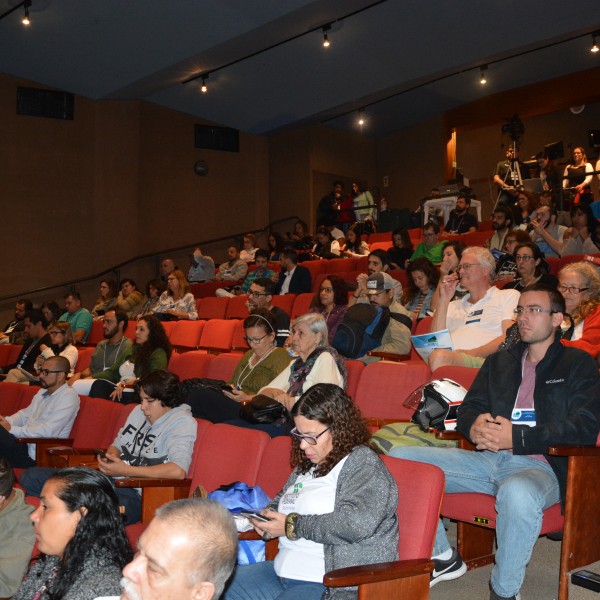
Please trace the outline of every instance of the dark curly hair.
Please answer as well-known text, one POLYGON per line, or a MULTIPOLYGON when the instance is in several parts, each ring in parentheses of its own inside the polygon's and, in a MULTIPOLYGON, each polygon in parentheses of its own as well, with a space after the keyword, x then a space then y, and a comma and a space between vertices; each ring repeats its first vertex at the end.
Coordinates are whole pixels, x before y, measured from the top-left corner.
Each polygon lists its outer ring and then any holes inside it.
MULTIPOLYGON (((348 288, 346 282, 338 275, 334 274, 328 275, 322 280, 321 285, 327 280, 331 282, 331 286, 334 294, 334 305, 347 305, 348 299, 348 288)), ((320 288, 315 294, 311 302, 311 307, 316 307, 323 308, 323 305, 320 299, 320 288)))
POLYGON ((141 366, 141 375, 147 374, 149 368, 150 358, 153 352, 158 348, 163 348, 167 355, 167 361, 171 358, 172 348, 161 322, 155 317, 151 315, 145 315, 141 317, 138 322, 145 321, 149 330, 149 337, 147 342, 141 345, 134 344, 133 361, 141 366))
POLYGON ((410 263, 407 268, 408 283, 402 297, 402 303, 405 304, 412 302, 417 297, 421 294, 421 291, 416 285, 413 280, 412 275, 413 272, 422 271, 428 279, 430 288, 435 289, 439 280, 439 273, 435 266, 426 258, 418 258, 410 263))
POLYGON ((84 508, 81 519, 77 525, 74 535, 68 543, 58 564, 58 571, 51 588, 46 591, 50 600, 61 600, 68 592, 92 553, 105 555, 121 569, 133 559, 133 552, 126 536, 119 508, 119 501, 109 478, 100 472, 88 468, 73 467, 57 470, 48 480, 58 482, 56 496, 63 501, 70 512, 79 511, 84 508))
MULTIPOLYGON (((314 477, 321 477, 326 475, 345 457, 356 447, 362 445, 372 447, 370 443, 371 434, 368 428, 367 423, 350 397, 338 385, 321 383, 315 385, 305 392, 294 405, 291 411, 291 417, 302 416, 310 420, 318 421, 325 426, 330 428, 332 440, 332 449, 323 462, 317 465, 314 471, 314 477)), ((310 471, 315 465, 307 459, 300 447, 300 440, 292 439, 291 466, 298 469, 300 473, 304 474, 310 471)))
POLYGON ((167 371, 159 369, 151 372, 145 375, 136 381, 134 388, 138 396, 142 388, 148 397, 159 401, 162 407, 175 408, 181 404, 182 400, 179 396, 180 380, 178 375, 167 371))

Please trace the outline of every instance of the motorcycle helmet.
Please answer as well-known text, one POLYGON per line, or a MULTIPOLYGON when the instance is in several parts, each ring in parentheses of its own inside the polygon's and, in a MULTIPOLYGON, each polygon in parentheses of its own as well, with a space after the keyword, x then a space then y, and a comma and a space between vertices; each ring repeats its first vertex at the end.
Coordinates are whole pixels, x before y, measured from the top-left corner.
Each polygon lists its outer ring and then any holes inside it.
POLYGON ((434 428, 440 431, 456 429, 457 411, 467 392, 465 388, 451 379, 443 378, 434 380, 415 389, 406 399, 403 403, 404 406, 415 411, 411 421, 419 426, 424 431, 434 428))

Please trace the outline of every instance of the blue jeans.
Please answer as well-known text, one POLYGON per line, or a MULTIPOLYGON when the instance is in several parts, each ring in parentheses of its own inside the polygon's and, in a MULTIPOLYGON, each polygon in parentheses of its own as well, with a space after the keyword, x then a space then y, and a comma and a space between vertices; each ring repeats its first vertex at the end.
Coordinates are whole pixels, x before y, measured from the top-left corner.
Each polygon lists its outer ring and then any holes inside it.
POLYGON ((273 561, 268 561, 249 565, 237 566, 233 576, 223 595, 223 600, 320 600, 326 588, 323 584, 282 578, 276 575, 273 561))
MULTIPOLYGON (((405 447, 392 450, 390 456, 436 465, 444 471, 446 478, 445 493, 479 492, 495 496, 497 516, 496 527, 497 552, 491 578, 492 587, 498 595, 505 597, 516 595, 521 588, 525 575, 525 570, 540 532, 544 510, 560 500, 559 484, 554 473, 548 464, 525 455, 514 455, 506 451, 496 453, 489 451, 469 451, 452 448, 423 448, 405 447)), ((443 524, 439 522, 433 552, 434 557, 450 548, 443 524)))

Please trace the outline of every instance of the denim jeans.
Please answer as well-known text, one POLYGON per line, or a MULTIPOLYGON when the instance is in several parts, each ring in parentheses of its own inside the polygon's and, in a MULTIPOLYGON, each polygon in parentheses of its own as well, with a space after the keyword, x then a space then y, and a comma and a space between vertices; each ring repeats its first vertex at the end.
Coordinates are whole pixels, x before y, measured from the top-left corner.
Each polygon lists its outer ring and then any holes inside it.
MULTIPOLYGON (((446 479, 445 493, 475 492, 495 495, 497 516, 496 527, 497 552, 491 578, 492 587, 499 596, 508 597, 518 594, 525 576, 525 568, 529 561, 542 524, 543 510, 560 501, 559 485, 555 475, 548 463, 523 455, 514 455, 509 452, 469 451, 452 448, 417 448, 405 447, 392 450, 390 456, 436 465, 444 471, 446 479)), ((440 520, 432 555, 436 556, 450 548, 443 525, 440 520)))
POLYGON ((319 583, 281 578, 275 573, 273 561, 267 561, 251 565, 237 566, 232 579, 226 588, 222 600, 320 600, 326 588, 323 584, 319 583))

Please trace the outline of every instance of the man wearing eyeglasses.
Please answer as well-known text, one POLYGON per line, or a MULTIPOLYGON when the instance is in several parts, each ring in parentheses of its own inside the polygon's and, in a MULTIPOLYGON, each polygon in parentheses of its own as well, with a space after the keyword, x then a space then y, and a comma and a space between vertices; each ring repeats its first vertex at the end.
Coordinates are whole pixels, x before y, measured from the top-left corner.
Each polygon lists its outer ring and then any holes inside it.
POLYGON ((79 408, 79 397, 75 391, 67 385, 67 376, 70 370, 70 363, 64 356, 47 358, 39 375, 41 389, 33 398, 30 405, 10 416, 0 416, 0 455, 5 457, 13 467, 21 467, 26 468, 35 465, 35 444, 20 444, 15 440, 20 437, 31 438, 37 437, 46 438, 54 437, 65 438, 69 435, 79 408))
POLYGON ((440 299, 433 319, 431 331, 449 330, 452 340, 454 350, 434 350, 429 357, 429 364, 432 370, 445 365, 480 367, 486 357, 497 350, 514 318, 514 310, 519 298, 519 292, 515 290, 500 290, 493 285, 495 270, 495 261, 492 255, 487 249, 480 247, 469 247, 463 252, 456 274, 451 274, 442 278, 440 289, 440 299), (459 300, 452 300, 459 281, 463 289, 467 290, 468 294, 459 300))
POLYGON ((271 279, 263 278, 257 278, 250 286, 248 293, 248 300, 246 304, 249 314, 258 308, 269 310, 275 318, 276 338, 276 343, 278 347, 282 347, 290 334, 290 317, 284 310, 271 304, 273 292, 274 283, 271 279))
MULTIPOLYGON (((560 327, 566 310, 564 298, 555 290, 536 283, 523 291, 515 311, 521 342, 509 349, 496 352, 487 358, 465 397, 458 413, 457 429, 476 446, 479 452, 450 448, 397 448, 390 453, 395 457, 438 465, 446 474, 446 492, 478 492, 495 496, 497 514, 496 528, 497 550, 490 585, 490 600, 517 599, 534 546, 541 530, 543 510, 565 499, 567 458, 546 454, 550 445, 595 445, 600 426, 600 378, 596 363, 587 352, 561 345, 560 327)), ((450 547, 444 528, 440 523, 433 550, 434 569, 429 585, 459 577, 467 570, 457 550, 450 547)))

